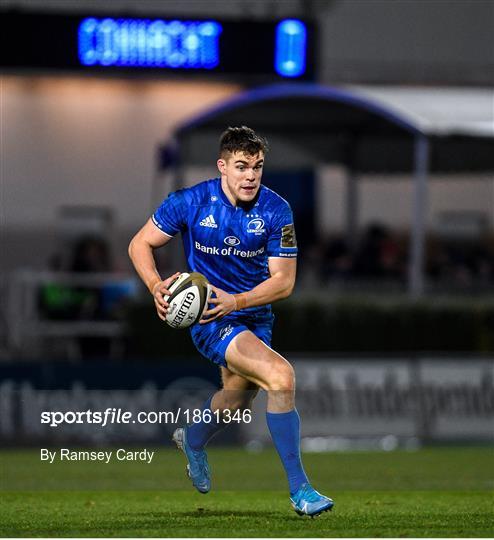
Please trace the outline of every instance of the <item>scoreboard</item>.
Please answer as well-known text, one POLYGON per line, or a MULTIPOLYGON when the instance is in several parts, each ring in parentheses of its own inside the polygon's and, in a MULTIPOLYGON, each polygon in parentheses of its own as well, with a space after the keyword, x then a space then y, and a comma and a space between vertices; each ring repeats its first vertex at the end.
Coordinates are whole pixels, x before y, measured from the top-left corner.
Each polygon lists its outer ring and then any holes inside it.
POLYGON ((314 25, 298 19, 264 21, 204 19, 185 20, 130 16, 126 17, 94 14, 58 14, 12 11, 1 12, 0 32, 3 42, 0 54, 0 66, 6 68, 26 68, 46 70, 64 70, 97 73, 147 73, 153 75, 196 73, 205 76, 220 74, 224 77, 260 76, 280 80, 284 78, 310 80, 314 78, 314 25))

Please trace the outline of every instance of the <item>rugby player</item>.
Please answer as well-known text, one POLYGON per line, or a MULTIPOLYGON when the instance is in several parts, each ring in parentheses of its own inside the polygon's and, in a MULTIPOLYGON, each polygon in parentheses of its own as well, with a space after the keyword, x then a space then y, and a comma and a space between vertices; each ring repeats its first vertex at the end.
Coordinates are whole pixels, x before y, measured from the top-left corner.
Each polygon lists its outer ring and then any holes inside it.
MULTIPOLYGON (((300 419, 294 403, 295 387, 294 370, 287 360, 270 348, 273 319, 270 303, 290 296, 295 283, 297 247, 292 213, 289 205, 283 198, 260 183, 268 142, 249 127, 229 127, 221 136, 217 166, 221 176, 170 194, 130 243, 129 255, 139 275, 153 296, 158 315, 164 321, 169 305, 162 296, 170 294, 168 289, 180 273, 175 274, 163 280, 157 271, 153 251, 167 244, 174 235, 181 233, 189 270, 203 273, 211 284, 214 295, 200 322, 191 328, 193 342, 201 354, 220 366, 223 387, 207 400, 202 410, 232 412, 249 408, 259 388, 267 392, 267 425, 287 475, 291 502, 297 514, 314 516, 332 508, 333 501, 317 492, 310 484, 302 466, 300 452, 300 419)), ((201 421, 176 430, 173 439, 187 457, 189 475, 198 492, 207 493, 210 489, 210 475, 205 446, 212 436, 225 426, 212 415, 212 422, 201 421)))

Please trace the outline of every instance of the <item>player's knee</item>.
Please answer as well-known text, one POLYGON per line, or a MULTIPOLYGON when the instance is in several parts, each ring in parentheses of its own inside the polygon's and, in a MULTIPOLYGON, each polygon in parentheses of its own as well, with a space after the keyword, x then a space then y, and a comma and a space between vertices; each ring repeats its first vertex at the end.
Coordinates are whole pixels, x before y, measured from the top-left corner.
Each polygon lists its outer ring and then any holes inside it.
POLYGON ((268 383, 268 389, 271 391, 294 392, 295 388, 295 374, 293 368, 288 362, 281 364, 281 363, 274 368, 272 374, 268 383))
MULTIPOLYGON (((232 402, 228 408, 227 409, 228 412, 231 417, 231 414, 236 412, 239 411, 241 412, 247 409, 250 409, 251 402, 239 401, 235 402, 232 402)), ((224 415, 226 414, 224 411, 224 415)))
POLYGON ((244 396, 237 404, 237 410, 241 410, 241 411, 252 408, 252 404, 255 397, 257 395, 257 391, 253 392, 250 392, 248 396, 244 396))
POLYGON ((258 391, 257 388, 256 390, 252 390, 235 393, 232 393, 228 401, 229 409, 232 411, 243 410, 251 408, 252 402, 258 391))

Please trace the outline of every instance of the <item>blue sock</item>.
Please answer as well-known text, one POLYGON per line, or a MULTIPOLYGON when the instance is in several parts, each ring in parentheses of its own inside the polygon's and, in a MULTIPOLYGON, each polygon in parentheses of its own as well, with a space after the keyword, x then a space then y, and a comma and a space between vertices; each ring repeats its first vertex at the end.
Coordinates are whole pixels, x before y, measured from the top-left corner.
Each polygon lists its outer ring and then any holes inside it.
POLYGON ((212 396, 203 404, 202 411, 208 409, 211 413, 211 422, 205 422, 201 418, 201 422, 193 423, 187 427, 187 440, 190 446, 194 450, 202 450, 210 439, 225 426, 225 425, 221 419, 218 423, 216 415, 212 414, 211 404, 213 396, 212 396))
POLYGON ((293 409, 292 411, 281 413, 276 413, 266 412, 267 424, 273 440, 286 472, 289 484, 290 494, 294 494, 300 487, 304 483, 309 482, 302 465, 300 453, 300 419, 297 410, 293 409))

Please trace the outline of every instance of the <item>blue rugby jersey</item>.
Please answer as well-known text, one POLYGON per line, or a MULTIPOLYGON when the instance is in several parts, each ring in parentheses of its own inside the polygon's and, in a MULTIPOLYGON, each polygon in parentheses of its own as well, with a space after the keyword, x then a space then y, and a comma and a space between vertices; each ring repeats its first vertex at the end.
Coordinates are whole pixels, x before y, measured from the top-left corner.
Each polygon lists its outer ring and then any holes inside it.
MULTIPOLYGON (((220 178, 203 181, 195 186, 171 193, 152 216, 153 223, 162 231, 171 237, 181 231, 184 248, 189 270, 199 272, 206 276, 209 282, 231 294, 239 293, 247 291, 269 278, 268 257, 292 258, 297 256, 297 249, 292 212, 287 201, 265 186, 261 185, 256 201, 247 207, 233 206, 223 192, 220 178)), ((271 317, 270 305, 244 309, 242 313, 251 315, 257 320, 271 317)))

